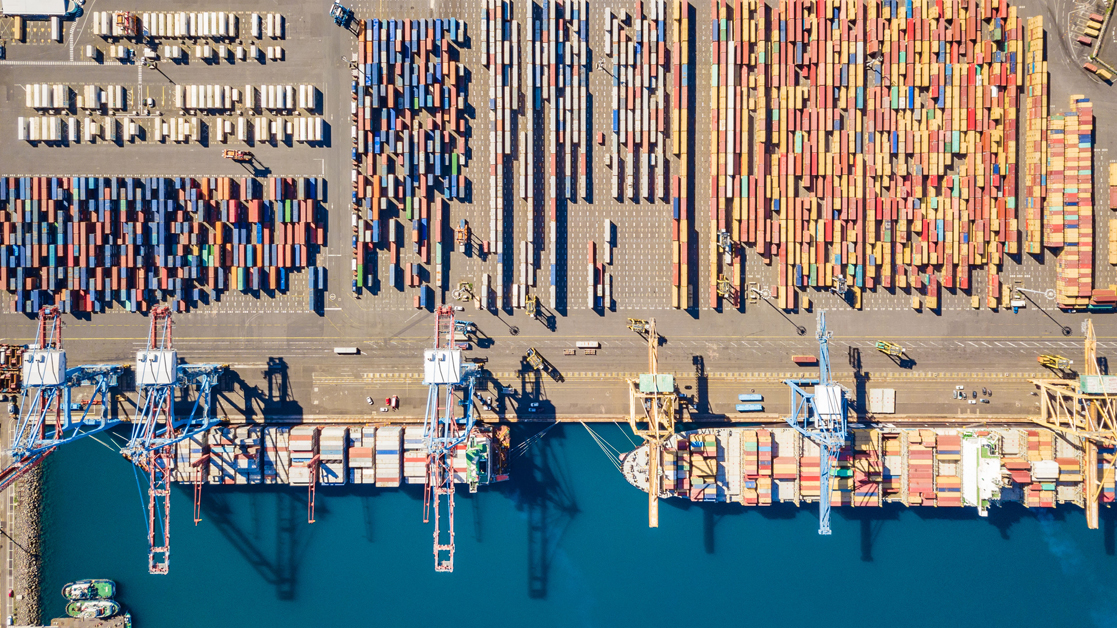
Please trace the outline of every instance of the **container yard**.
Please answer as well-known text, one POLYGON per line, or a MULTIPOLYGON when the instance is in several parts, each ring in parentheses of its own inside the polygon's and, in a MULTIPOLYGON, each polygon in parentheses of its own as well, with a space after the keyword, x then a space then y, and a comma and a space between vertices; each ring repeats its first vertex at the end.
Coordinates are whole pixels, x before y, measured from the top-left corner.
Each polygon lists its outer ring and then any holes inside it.
MULTIPOLYGON (((1110 528, 1117 458, 1117 383, 1107 359, 1117 343, 1117 217, 1117 171, 1107 117, 1116 112, 1106 46, 1111 8, 1088 1, 1064 24, 1061 7, 982 0, 777 0, 507 0, 271 6, 101 2, 58 15, 0 17, 0 227, 0 399, 10 410, 0 487, 8 497, 66 466, 41 463, 88 436, 126 459, 143 501, 151 575, 169 574, 171 550, 192 533, 182 503, 193 500, 193 524, 218 526, 238 548, 250 537, 229 530, 228 504, 247 495, 295 503, 276 533, 311 527, 341 539, 336 518, 359 497, 370 537, 377 506, 405 495, 425 536, 406 550, 443 573, 475 561, 482 500, 511 499, 529 526, 528 547, 557 547, 539 536, 553 518, 578 511, 539 483, 562 483, 549 429, 588 435, 614 468, 623 490, 614 507, 642 528, 644 515, 628 506, 647 500, 647 527, 672 527, 690 507, 720 518, 725 504, 766 507, 771 519, 816 515, 822 536, 839 536, 870 507, 951 519, 1082 517, 1088 531, 1110 528)), ((33 626, 30 568, 11 560, 0 572, 0 616, 33 626)), ((0 510, 0 527, 31 521, 26 494, 0 510)))

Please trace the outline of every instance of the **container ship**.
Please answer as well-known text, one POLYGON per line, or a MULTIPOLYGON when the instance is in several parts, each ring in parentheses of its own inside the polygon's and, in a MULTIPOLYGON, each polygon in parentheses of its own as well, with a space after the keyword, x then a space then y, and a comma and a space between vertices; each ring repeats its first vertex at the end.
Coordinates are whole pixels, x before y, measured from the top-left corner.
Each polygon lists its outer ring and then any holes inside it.
MULTIPOLYGON (((426 481, 426 455, 422 425, 322 425, 303 424, 290 426, 239 425, 216 428, 176 443, 172 481, 187 484, 285 484, 307 486, 313 480, 320 486, 364 484, 390 488, 408 484, 423 485, 426 481), (319 462, 313 472, 308 464, 316 456, 319 462)), ((454 455, 454 481, 476 490, 479 486, 507 480, 510 431, 507 426, 476 426, 467 441, 459 444, 454 455)))
MULTIPOLYGON (((1084 474, 1094 472, 1101 489, 1100 503, 1114 502, 1114 449, 1098 449, 1097 469, 1086 469, 1083 445, 1077 438, 1042 429, 997 428, 993 429, 896 428, 855 428, 833 465, 828 497, 832 506, 877 507, 889 502, 911 506, 976 507, 982 517, 992 505, 1015 502, 1030 508, 1048 508, 1066 504, 1085 505, 1084 474)), ((819 447, 790 427, 769 429, 725 427, 701 429, 675 434, 665 442, 661 498, 676 497, 698 502, 733 502, 748 506, 766 506, 779 502, 817 502, 821 495, 819 447)), ((641 490, 648 491, 648 450, 646 445, 621 455, 622 469, 627 481, 641 490)))

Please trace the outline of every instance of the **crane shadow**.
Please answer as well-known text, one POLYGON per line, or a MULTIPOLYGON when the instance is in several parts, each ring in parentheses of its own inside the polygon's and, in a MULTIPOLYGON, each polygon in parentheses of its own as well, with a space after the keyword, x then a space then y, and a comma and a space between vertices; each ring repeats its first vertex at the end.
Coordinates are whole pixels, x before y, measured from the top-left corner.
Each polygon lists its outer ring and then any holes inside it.
POLYGON ((580 511, 572 484, 568 477, 564 427, 549 424, 541 429, 532 427, 532 436, 548 429, 547 434, 536 440, 529 451, 521 451, 522 455, 512 461, 512 472, 515 482, 509 485, 516 508, 526 514, 528 523, 528 596, 533 599, 545 599, 548 594, 550 569, 566 530, 580 511))
POLYGON ((292 601, 296 598, 299 568, 308 548, 312 530, 296 524, 306 511, 306 501, 284 486, 265 492, 255 492, 251 495, 254 530, 244 530, 231 506, 229 496, 234 494, 222 487, 207 487, 202 496, 205 521, 214 525, 233 547, 257 572, 267 583, 275 587, 277 600, 292 601), (265 542, 267 538, 259 521, 261 504, 273 498, 276 510, 274 547, 269 551, 265 542))

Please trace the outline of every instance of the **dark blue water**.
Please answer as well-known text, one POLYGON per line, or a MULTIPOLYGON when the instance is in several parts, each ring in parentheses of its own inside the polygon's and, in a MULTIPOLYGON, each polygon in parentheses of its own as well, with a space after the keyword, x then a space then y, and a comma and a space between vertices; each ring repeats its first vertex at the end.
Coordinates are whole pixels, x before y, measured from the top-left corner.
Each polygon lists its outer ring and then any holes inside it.
MULTIPOLYGON (((190 491, 176 487, 172 509, 173 542, 170 575, 147 574, 145 522, 131 464, 91 439, 59 449, 48 465, 44 601, 48 618, 63 614, 62 584, 70 580, 101 576, 118 581, 120 602, 133 613, 138 627, 379 625, 384 626, 660 626, 720 625, 820 626, 1117 626, 1113 513, 1103 510, 1103 530, 1087 531, 1081 510, 1070 508, 1038 513, 1020 508, 994 510, 989 519, 951 509, 835 511, 832 538, 819 538, 814 509, 740 507, 661 502, 660 529, 646 527, 646 495, 627 485, 580 425, 555 428, 527 455, 514 459, 512 482, 474 495, 458 493, 456 572, 433 573, 431 526, 421 523, 421 490, 354 488, 319 491, 317 524, 306 524, 306 491, 293 488, 205 488, 203 523, 192 525, 190 491)), ((629 444, 617 427, 597 428, 618 446, 629 444)), ((527 432, 514 430, 514 443, 527 432)))

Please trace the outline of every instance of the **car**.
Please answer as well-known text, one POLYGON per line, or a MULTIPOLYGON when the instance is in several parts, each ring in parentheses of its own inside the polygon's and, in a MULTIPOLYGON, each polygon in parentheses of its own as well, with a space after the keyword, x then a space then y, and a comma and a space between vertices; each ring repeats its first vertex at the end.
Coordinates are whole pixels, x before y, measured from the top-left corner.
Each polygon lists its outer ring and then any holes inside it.
POLYGON ((530 413, 538 412, 538 408, 536 407, 529 407, 528 410, 529 414, 530 413))
POLYGON ((534 408, 538 408, 540 404, 538 403, 540 402, 531 402, 529 405, 529 407, 534 408))
POLYGON ((973 399, 970 399, 968 404, 975 405, 977 404, 977 401, 973 399))
POLYGON ((464 311, 465 308, 462 306, 454 306, 454 310, 457 311, 464 311))
POLYGON ((982 397, 981 402, 985 404, 989 404, 990 402, 991 401, 987 398, 983 398, 982 397))
POLYGON ((381 407, 380 410, 380 412, 388 412, 389 410, 389 408, 385 407, 381 407))
POLYGON ((975 390, 973 391, 972 392, 972 396, 975 400, 977 398, 978 394, 976 390, 975 390))
POLYGON ((965 387, 962 385, 957 385, 955 389, 956 390, 964 390, 965 387))
POLYGON ((502 394, 507 395, 513 395, 515 392, 513 388, 509 386, 506 386, 502 388, 502 394))

